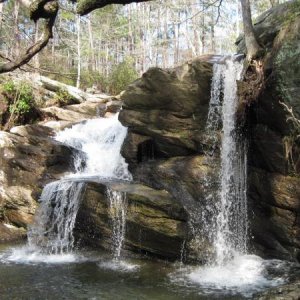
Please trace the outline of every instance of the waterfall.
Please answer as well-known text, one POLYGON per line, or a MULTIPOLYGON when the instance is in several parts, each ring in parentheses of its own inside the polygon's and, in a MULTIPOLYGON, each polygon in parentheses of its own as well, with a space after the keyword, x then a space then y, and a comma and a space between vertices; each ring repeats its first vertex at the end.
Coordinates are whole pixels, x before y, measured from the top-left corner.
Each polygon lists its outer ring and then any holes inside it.
POLYGON ((58 181, 46 185, 40 198, 42 203, 37 216, 36 221, 30 228, 28 235, 28 242, 30 247, 37 247, 41 250, 45 248, 48 253, 59 254, 67 253, 72 251, 74 243, 73 229, 75 225, 76 216, 78 211, 80 200, 84 190, 84 183, 80 182, 58 181))
POLYGON ((205 190, 207 194, 206 205, 202 210, 200 218, 203 220, 203 229, 201 233, 205 235, 213 247, 214 257, 208 256, 208 261, 210 265, 222 265, 239 253, 246 253, 247 249, 247 201, 246 196, 247 166, 247 149, 245 140, 238 133, 236 121, 236 113, 238 101, 237 94, 237 82, 240 78, 243 66, 242 62, 237 61, 233 58, 229 58, 219 63, 215 63, 213 67, 213 75, 211 87, 211 96, 207 121, 206 128, 210 150, 206 154, 206 159, 209 165, 214 168, 220 168, 220 173, 217 185, 219 186, 216 192, 210 191, 215 179, 207 176, 205 184, 205 190), (221 162, 219 167, 215 154, 219 139, 220 129, 222 129, 221 140, 221 162))
POLYGON ((245 143, 241 137, 240 140, 237 133, 236 118, 236 113, 238 101, 237 92, 237 82, 240 78, 243 66, 241 62, 235 61, 231 59, 227 59, 223 69, 224 78, 222 116, 223 132, 221 150, 221 175, 220 200, 217 207, 216 234, 214 244, 216 251, 216 263, 219 265, 224 263, 233 257, 235 253, 246 253, 247 247, 247 210, 246 187, 247 176, 246 163, 246 148, 245 143))
POLYGON ((112 251, 115 259, 119 259, 121 254, 122 245, 125 237, 126 223, 127 201, 126 197, 126 193, 117 191, 114 191, 108 188, 106 193, 110 204, 110 216, 112 223, 112 251))
MULTIPOLYGON (((85 189, 84 179, 91 177, 122 180, 131 180, 131 175, 128 170, 126 162, 120 153, 122 145, 127 133, 127 129, 118 120, 118 114, 108 119, 101 118, 89 120, 83 123, 77 124, 58 133, 55 139, 81 151, 74 158, 75 173, 69 174, 60 180, 46 185, 43 190, 40 200, 41 204, 35 215, 35 221, 29 230, 28 235, 29 246, 42 253, 55 254, 59 254, 70 253, 74 247, 74 241, 73 230, 81 199, 85 189)), ((114 256, 119 258, 125 234, 126 200, 126 196, 122 193, 109 190, 107 194, 110 201, 110 211, 112 220, 113 234, 112 239, 114 247, 114 256)))
POLYGON ((217 131, 219 127, 221 122, 222 104, 223 97, 224 69, 224 65, 216 63, 213 66, 213 76, 211 86, 211 95, 208 114, 205 131, 209 139, 209 141, 212 146, 212 150, 214 150, 216 146, 218 138, 217 135, 217 131))
MULTIPOLYGON (((259 257, 247 254, 248 222, 247 211, 247 144, 243 136, 239 134, 236 119, 236 114, 238 102, 237 91, 237 81, 241 76, 243 64, 234 58, 228 58, 220 64, 214 66, 214 72, 212 84, 211 99, 206 129, 213 137, 210 141, 214 143, 218 141, 217 136, 220 124, 222 124, 221 153, 220 173, 217 193, 208 194, 206 201, 206 206, 199 217, 204 221, 202 233, 206 235, 213 249, 214 255, 210 255, 207 264, 188 273, 187 277, 189 281, 196 282, 209 291, 214 290, 232 290, 245 295, 251 295, 251 291, 275 284, 265 276, 265 268, 267 264, 259 257)), ((206 155, 209 163, 213 166, 217 165, 214 151, 206 155)), ((206 178, 207 185, 211 184, 211 178, 206 178)), ((218 145, 212 144, 212 150, 218 145)))

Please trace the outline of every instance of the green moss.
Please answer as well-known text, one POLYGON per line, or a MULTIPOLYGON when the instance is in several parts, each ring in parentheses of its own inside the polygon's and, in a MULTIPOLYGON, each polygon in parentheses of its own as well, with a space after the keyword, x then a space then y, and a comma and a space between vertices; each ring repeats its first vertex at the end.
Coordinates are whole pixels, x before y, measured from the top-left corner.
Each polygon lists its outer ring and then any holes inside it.
POLYGON ((300 15, 300 0, 297 0, 292 3, 290 8, 288 14, 284 16, 284 25, 288 25, 296 20, 300 15))
POLYGON ((295 23, 296 24, 292 24, 282 32, 282 36, 283 40, 281 42, 274 60, 274 66, 276 82, 276 89, 280 96, 284 101, 284 102, 293 107, 294 113, 300 116, 300 100, 299 96, 300 80, 300 34, 298 31, 300 25, 295 23))

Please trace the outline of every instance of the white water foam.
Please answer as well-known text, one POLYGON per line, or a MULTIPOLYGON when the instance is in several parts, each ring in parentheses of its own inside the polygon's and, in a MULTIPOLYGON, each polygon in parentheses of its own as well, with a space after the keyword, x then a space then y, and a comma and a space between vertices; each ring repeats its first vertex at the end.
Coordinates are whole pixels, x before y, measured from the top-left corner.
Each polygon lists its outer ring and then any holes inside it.
POLYGON ((104 118, 92 119, 80 124, 75 125, 60 132, 56 136, 56 140, 57 140, 73 147, 83 152, 86 156, 78 155, 75 158, 75 165, 76 171, 74 174, 70 174, 69 177, 82 177, 97 176, 101 177, 125 180, 131 180, 132 176, 128 171, 128 166, 121 154, 121 148, 127 133, 127 128, 123 126, 118 119, 118 113, 116 115, 110 118, 104 118))
POLYGON ((73 263, 77 262, 82 261, 81 257, 73 253, 57 254, 49 254, 41 253, 39 248, 33 247, 23 246, 25 247, 19 247, 10 249, 10 251, 4 254, 0 259, 2 261, 6 262, 10 262, 26 264, 37 264, 41 263, 50 264, 62 264, 73 263))
POLYGON ((283 262, 276 260, 266 260, 254 255, 242 255, 237 257, 223 265, 213 266, 207 266, 192 268, 187 267, 178 272, 171 275, 171 280, 180 284, 191 285, 195 285, 195 284, 201 288, 201 292, 205 294, 213 293, 230 294, 240 294, 244 296, 249 297, 255 293, 270 287, 276 286, 285 283, 285 279, 280 276, 274 276, 267 271, 267 269, 274 269, 283 268, 284 264, 283 262))

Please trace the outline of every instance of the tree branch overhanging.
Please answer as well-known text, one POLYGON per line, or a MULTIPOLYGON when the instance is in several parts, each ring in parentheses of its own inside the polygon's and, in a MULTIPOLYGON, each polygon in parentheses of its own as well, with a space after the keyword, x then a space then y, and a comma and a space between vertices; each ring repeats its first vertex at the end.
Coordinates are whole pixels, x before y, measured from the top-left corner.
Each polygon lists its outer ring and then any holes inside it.
POLYGON ((152 1, 150 0, 76 0, 78 1, 74 0, 72 1, 77 2, 77 13, 81 15, 85 15, 96 9, 101 8, 107 5, 112 4, 123 4, 123 5, 135 2, 143 2, 152 1))
POLYGON ((30 61, 30 59, 43 49, 47 45, 49 40, 53 37, 53 28, 55 20, 57 15, 58 9, 58 4, 57 0, 36 0, 32 2, 21 0, 21 3, 30 9, 30 18, 36 22, 44 18, 44 27, 42 35, 40 39, 26 50, 22 55, 15 60, 0 65, 0 73, 4 73, 12 71, 24 65, 30 61))

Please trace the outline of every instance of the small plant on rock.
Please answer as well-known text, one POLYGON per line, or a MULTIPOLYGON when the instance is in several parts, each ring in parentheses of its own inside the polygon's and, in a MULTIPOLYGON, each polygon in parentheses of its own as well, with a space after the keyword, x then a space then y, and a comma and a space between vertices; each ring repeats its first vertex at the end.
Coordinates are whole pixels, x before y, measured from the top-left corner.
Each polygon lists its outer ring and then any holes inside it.
POLYGON ((60 89, 59 89, 54 98, 55 102, 59 106, 65 106, 67 105, 74 104, 74 100, 72 96, 68 93, 68 91, 62 88, 60 89))
POLYGON ((3 100, 2 106, 5 111, 2 111, 2 115, 1 122, 4 127, 4 131, 10 128, 16 124, 21 124, 26 120, 30 119, 31 114, 35 111, 34 106, 33 93, 31 85, 27 82, 23 81, 15 83, 14 81, 10 80, 3 83, 0 88, 3 100))

